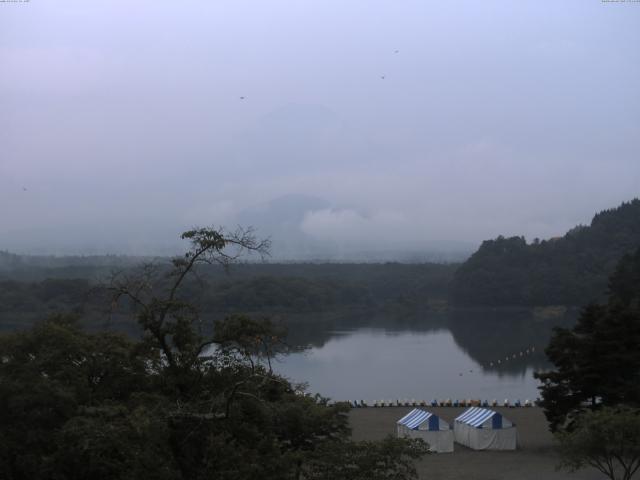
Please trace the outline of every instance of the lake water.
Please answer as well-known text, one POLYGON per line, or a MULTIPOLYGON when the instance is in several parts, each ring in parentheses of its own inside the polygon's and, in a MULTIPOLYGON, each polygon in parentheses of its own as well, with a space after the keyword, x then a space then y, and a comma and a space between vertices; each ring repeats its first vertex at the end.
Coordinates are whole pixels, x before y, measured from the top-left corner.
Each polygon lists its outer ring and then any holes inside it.
POLYGON ((277 364, 276 369, 295 382, 307 381, 311 391, 339 400, 371 400, 406 398, 413 399, 476 398, 489 399, 533 399, 538 396, 537 383, 533 377, 534 366, 528 366, 520 372, 506 373, 498 371, 490 371, 474 360, 455 343, 451 332, 444 330, 426 333, 422 332, 396 332, 374 329, 361 329, 348 332, 334 332, 335 336, 321 347, 313 347, 308 352, 292 354, 277 364))
POLYGON ((399 323, 393 316, 378 315, 370 321, 346 316, 326 322, 317 319, 296 321, 289 328, 299 344, 305 343, 310 347, 305 352, 292 354, 276 363, 275 369, 294 382, 308 382, 310 392, 316 392, 336 400, 364 400, 370 402, 377 400, 414 399, 418 400, 475 398, 485 400, 533 400, 540 395, 532 372, 549 368, 543 352, 553 326, 559 324, 566 326, 568 320, 539 321, 529 313, 483 311, 434 316, 415 314, 399 323))
MULTIPOLYGON (((553 326, 571 326, 575 321, 575 312, 544 320, 526 310, 484 309, 480 310, 454 310, 443 313, 424 311, 356 311, 308 314, 276 314, 272 317, 285 323, 289 330, 288 342, 295 347, 305 347, 304 352, 291 354, 274 363, 274 368, 295 383, 308 382, 308 390, 336 400, 364 400, 370 402, 377 400, 414 399, 418 400, 447 399, 516 400, 534 399, 539 396, 533 372, 550 368, 544 354, 553 326)), ((129 319, 110 326, 135 336, 140 334, 129 319)), ((16 329, 14 324, 0 322, 0 330, 16 329)), ((211 315, 210 320, 221 318, 226 314, 211 315)))

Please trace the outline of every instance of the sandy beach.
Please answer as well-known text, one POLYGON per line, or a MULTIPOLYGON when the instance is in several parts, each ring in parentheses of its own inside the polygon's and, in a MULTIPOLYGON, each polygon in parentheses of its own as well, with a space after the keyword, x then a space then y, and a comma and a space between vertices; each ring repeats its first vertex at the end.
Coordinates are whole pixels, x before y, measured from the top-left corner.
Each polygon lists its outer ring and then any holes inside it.
MULTIPOLYGON (((417 465, 420 479, 436 480, 442 479, 499 480, 553 480, 557 479, 600 480, 604 476, 595 469, 587 469, 574 473, 556 470, 557 458, 554 452, 554 440, 548 429, 546 420, 541 409, 535 407, 525 408, 507 408, 497 407, 496 410, 515 423, 518 429, 518 449, 514 451, 474 451, 456 443, 454 453, 444 454, 432 454, 419 461, 417 465)), ((395 433, 395 422, 413 407, 353 408, 350 413, 353 440, 376 440, 395 433)), ((451 424, 455 417, 465 410, 464 408, 444 407, 426 407, 451 424)))

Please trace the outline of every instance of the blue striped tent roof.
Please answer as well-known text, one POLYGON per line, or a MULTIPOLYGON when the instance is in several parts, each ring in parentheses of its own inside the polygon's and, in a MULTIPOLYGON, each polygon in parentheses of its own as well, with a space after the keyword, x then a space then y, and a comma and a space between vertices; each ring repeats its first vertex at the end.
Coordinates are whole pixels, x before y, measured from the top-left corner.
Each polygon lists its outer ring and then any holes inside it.
MULTIPOLYGON (((472 407, 465 411, 460 416, 456 417, 455 421, 464 423, 471 426, 475 427, 479 427, 485 422, 489 419, 497 415, 499 416, 501 421, 501 415, 497 412, 488 409, 477 407, 472 407)), ((500 426, 502 423, 500 420, 500 426)))
POLYGON ((397 421, 397 424, 405 426, 410 429, 418 429, 420 425, 426 422, 429 422, 429 430, 439 430, 439 418, 431 412, 415 408, 406 415, 397 421))

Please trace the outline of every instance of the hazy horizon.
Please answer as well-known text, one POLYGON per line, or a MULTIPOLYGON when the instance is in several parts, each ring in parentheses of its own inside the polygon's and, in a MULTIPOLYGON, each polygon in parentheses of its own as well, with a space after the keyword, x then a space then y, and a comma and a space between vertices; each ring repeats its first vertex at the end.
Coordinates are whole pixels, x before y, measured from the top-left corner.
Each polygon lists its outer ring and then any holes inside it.
POLYGON ((194 225, 253 225, 274 239, 274 258, 398 258, 423 254, 460 255, 497 236, 558 237, 577 224, 588 224, 595 213, 640 196, 640 28, 640 4, 577 0, 526 2, 327 1, 318 3, 289 1, 153 2, 32 2, 0 4, 0 249, 23 253, 87 253, 164 254, 179 249, 178 233, 194 225))

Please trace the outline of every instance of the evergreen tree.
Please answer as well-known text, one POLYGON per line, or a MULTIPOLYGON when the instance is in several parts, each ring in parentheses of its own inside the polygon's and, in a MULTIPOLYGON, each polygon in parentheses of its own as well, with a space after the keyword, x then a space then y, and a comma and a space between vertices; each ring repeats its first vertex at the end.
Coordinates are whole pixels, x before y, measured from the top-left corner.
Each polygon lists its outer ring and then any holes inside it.
POLYGON ((640 246, 640 199, 635 199, 614 209, 603 211, 594 216, 589 226, 577 226, 562 236, 528 244, 523 237, 499 238, 483 242, 479 249, 456 271, 451 290, 452 301, 458 305, 519 306, 580 305, 592 301, 602 301, 606 298, 607 281, 622 256, 632 252, 640 246))
POLYGON ((616 405, 621 404, 640 406, 640 248, 634 254, 623 256, 610 280, 609 297, 607 304, 601 305, 593 304, 585 308, 573 329, 556 329, 546 352, 557 369, 543 373, 537 373, 536 377, 541 380, 542 404, 553 431, 566 427, 570 428, 576 415, 588 408, 593 409, 601 405, 616 405))

